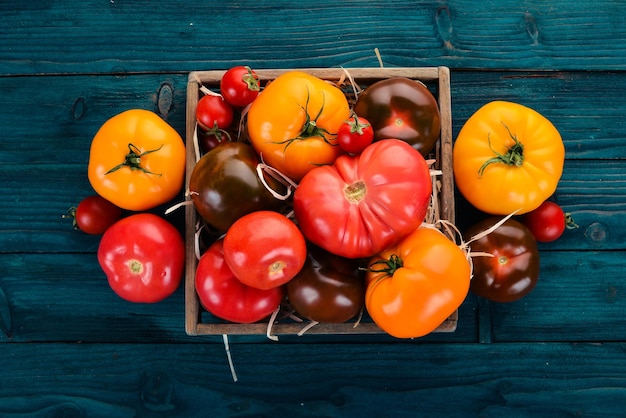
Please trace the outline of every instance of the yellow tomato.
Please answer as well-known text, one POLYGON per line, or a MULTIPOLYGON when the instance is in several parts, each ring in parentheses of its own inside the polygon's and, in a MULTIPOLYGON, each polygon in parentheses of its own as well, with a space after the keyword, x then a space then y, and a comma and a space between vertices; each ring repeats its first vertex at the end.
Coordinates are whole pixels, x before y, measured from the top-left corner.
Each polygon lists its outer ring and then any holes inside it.
POLYGON ((495 101, 487 104, 470 117, 462 128, 454 144, 453 157, 453 166, 456 185, 464 197, 478 209, 491 214, 506 215, 516 211, 520 214, 528 212, 536 208, 555 192, 563 170, 565 149, 559 132, 549 120, 534 110, 516 103, 501 101, 495 101))
POLYGON ((180 135, 166 122, 153 112, 140 109, 132 109, 117 115, 105 122, 92 140, 88 169, 88 178, 95 191, 100 195, 123 209, 138 211, 150 209, 173 199, 182 189, 185 170, 185 145, 180 135))
POLYGON ((338 88, 319 78, 300 71, 290 71, 281 75, 268 84, 251 105, 247 115, 247 124, 250 141, 265 163, 297 182, 310 170, 320 165, 332 164, 342 152, 335 139, 339 126, 350 116, 350 108, 344 93, 338 88))
POLYGON ((438 230, 420 227, 397 244, 383 251, 371 260, 366 277, 367 285, 365 301, 367 310, 373 321, 383 330, 396 338, 415 338, 423 336, 433 331, 447 319, 463 302, 469 292, 471 272, 469 263, 464 252, 457 245, 438 230))

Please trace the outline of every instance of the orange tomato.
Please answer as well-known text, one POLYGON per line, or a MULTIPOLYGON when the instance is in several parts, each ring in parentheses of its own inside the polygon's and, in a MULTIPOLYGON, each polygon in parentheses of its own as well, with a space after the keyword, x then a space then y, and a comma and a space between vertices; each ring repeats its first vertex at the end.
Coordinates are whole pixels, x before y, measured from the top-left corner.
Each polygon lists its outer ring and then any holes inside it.
POLYGON ((470 265, 464 252, 453 242, 439 231, 431 228, 420 227, 397 244, 385 250, 370 260, 367 276, 366 308, 373 321, 384 331, 397 338, 415 338, 423 336, 433 331, 440 325, 461 305, 468 293, 470 284, 470 265))
POLYGON ((340 126, 350 115, 350 108, 344 93, 338 88, 317 77, 298 71, 288 71, 275 79, 263 90, 251 105, 247 115, 247 128, 252 145, 266 163, 293 180, 297 182, 311 169, 320 165, 332 164, 342 151, 336 142, 336 135, 340 126))
POLYGON ((460 192, 474 207, 491 214, 506 215, 516 212, 522 214, 535 209, 555 192, 563 170, 565 149, 560 134, 549 120, 534 110, 516 103, 496 101, 485 105, 466 121, 455 142, 453 152, 453 168, 456 184, 460 192))
POLYGON ((166 122, 154 112, 140 109, 133 109, 118 114, 104 123, 92 140, 88 168, 88 178, 95 191, 103 197, 123 209, 138 211, 150 209, 173 199, 182 189, 185 170, 185 145, 180 135, 166 122))

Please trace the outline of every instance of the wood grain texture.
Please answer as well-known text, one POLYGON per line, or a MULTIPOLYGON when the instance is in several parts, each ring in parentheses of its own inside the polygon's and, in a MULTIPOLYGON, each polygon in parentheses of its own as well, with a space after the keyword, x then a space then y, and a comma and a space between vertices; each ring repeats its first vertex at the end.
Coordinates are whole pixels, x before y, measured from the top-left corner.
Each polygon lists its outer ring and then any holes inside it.
POLYGON ((229 345, 238 381, 233 383, 223 346, 188 344, 21 344, 21 350, 12 349, 12 344, 0 344, 0 365, 3 371, 0 389, 0 414, 5 418, 62 416, 115 418, 140 416, 197 417, 263 417, 292 416, 317 418, 355 416, 406 417, 425 416, 480 417, 580 416, 613 417, 626 406, 626 373, 624 343, 586 344, 549 343, 545 344, 372 344, 358 346, 341 344, 321 345, 311 350, 296 344, 234 344, 229 345))
POLYGON ((423 66, 442 65, 454 68, 579 69, 626 69, 626 34, 622 27, 622 17, 626 11, 626 4, 620 1, 604 0, 591 2, 494 0, 477 3, 471 0, 339 2, 315 1, 293 2, 287 0, 227 3, 218 1, 161 1, 158 9, 143 1, 135 2, 90 0, 78 4, 57 0, 31 2, 1 2, 0 7, 0 26, 7 29, 0 32, 0 74, 85 73, 187 72, 204 68, 225 69, 242 61, 258 68, 361 66, 378 66, 373 50, 378 47, 387 66, 423 66))

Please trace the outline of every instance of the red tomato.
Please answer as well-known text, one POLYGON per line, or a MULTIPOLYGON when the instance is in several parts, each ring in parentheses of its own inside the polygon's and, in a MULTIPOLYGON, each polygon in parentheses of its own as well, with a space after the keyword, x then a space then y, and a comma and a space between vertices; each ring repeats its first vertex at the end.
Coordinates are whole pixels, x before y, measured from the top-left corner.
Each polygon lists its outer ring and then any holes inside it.
POLYGON ((212 314, 228 321, 239 323, 251 323, 259 321, 269 315, 277 309, 285 295, 285 288, 281 286, 266 290, 257 289, 244 284, 236 278, 224 258, 223 239, 220 239, 211 245, 200 259, 196 269, 195 284, 197 294, 203 307, 212 314))
POLYGON ((283 215, 277 212, 267 211, 256 211, 242 217, 232 224, 226 233, 224 239, 224 254, 226 261, 237 278, 245 284, 260 289, 268 289, 283 285, 294 277, 302 268, 305 262, 307 253, 305 240, 301 232, 293 222, 283 215))
POLYGON ((369 145, 373 142, 374 134, 372 126, 367 119, 360 117, 359 118, 354 112, 349 120, 348 118, 339 128, 336 140, 340 147, 346 152, 353 154, 359 154, 369 145))
POLYGON ((85 233, 97 235, 102 234, 113 224, 121 218, 123 212, 120 208, 104 198, 98 195, 92 195, 84 198, 76 208, 70 208, 69 213, 74 220, 74 226, 85 233))
POLYGON ((431 178, 428 166, 421 154, 404 141, 387 139, 375 142, 364 150, 359 156, 342 155, 331 165, 316 167, 303 177, 294 194, 294 211, 300 228, 307 239, 330 252, 348 258, 370 257, 398 241, 416 229, 424 220, 432 190, 431 178))
POLYGON ((521 219, 524 224, 528 227, 535 238, 539 242, 549 242, 557 240, 563 233, 567 225, 566 216, 561 207, 556 203, 549 201, 544 201, 538 208, 525 214, 521 219))
POLYGON ((258 75, 248 66, 237 66, 229 69, 223 76, 220 82, 220 91, 225 100, 233 106, 238 107, 244 107, 253 102, 260 92, 260 87, 258 75))
POLYGON ((110 286, 120 297, 131 302, 152 303, 160 301, 171 295, 177 288, 183 275, 185 255, 184 241, 176 228, 166 220, 156 215, 148 213, 140 213, 122 219, 108 228, 101 239, 97 254, 100 265, 107 277, 110 286))
POLYGON ((232 124, 234 116, 234 112, 231 105, 227 102, 220 95, 208 94, 201 98, 198 102, 196 110, 196 119, 201 129, 211 132, 216 132, 219 130, 225 130, 232 124))

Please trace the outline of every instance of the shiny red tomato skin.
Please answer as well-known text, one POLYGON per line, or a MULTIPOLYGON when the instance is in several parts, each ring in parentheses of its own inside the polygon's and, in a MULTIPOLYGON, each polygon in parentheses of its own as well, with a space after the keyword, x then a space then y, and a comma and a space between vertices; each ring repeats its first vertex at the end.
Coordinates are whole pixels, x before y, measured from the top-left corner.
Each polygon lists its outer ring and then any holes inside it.
POLYGON ((185 247, 181 234, 172 224, 157 215, 149 213, 138 213, 122 219, 107 229, 101 239, 97 255, 100 265, 107 277, 109 284, 115 293, 125 300, 140 303, 153 303, 161 301, 175 292, 179 285, 184 271, 185 247))
POLYGON ((234 112, 232 107, 229 103, 225 101, 221 95, 207 94, 201 98, 198 102, 196 110, 196 119, 200 128, 206 131, 216 131, 216 129, 227 129, 232 124, 234 117, 234 112))
POLYGON ((539 242, 551 242, 556 240, 561 237, 567 225, 565 214, 561 207, 557 204, 551 201, 544 201, 538 208, 525 214, 521 219, 524 224, 529 228, 535 238, 539 242))
POLYGON ((236 277, 245 284, 260 289, 264 290, 283 285, 293 278, 302 268, 305 262, 307 252, 305 239, 296 225, 285 216, 277 212, 269 211, 256 211, 244 216, 239 219, 229 228, 224 237, 224 254, 226 261, 236 277))
MULTIPOLYGON (((494 256, 476 256, 472 258, 473 266, 473 275, 470 285, 470 289, 474 294, 492 301, 504 303, 518 300, 530 293, 536 285, 539 278, 540 264, 540 258, 536 240, 528 228, 523 224, 513 219, 509 219, 499 227, 485 236, 470 243, 470 248, 472 252, 492 254, 494 256)), ((476 223, 465 231, 464 236, 466 241, 496 224, 502 218, 496 217, 490 217, 476 223)))
POLYGON ((203 307, 209 312, 219 318, 236 323, 253 323, 261 320, 269 315, 277 309, 284 297, 285 288, 280 286, 267 290, 261 290, 246 285, 236 278, 224 258, 223 239, 219 239, 213 243, 201 257, 196 268, 195 283, 196 291, 203 307))
POLYGON ((220 81, 220 91, 225 100, 233 106, 238 107, 245 107, 254 101, 258 95, 260 91, 259 77, 249 66, 237 66, 229 69, 225 72, 220 81))
POLYGON ((347 119, 339 128, 336 137, 336 141, 345 152, 352 154, 359 154, 368 146, 373 142, 374 136, 374 132, 372 126, 366 118, 356 116, 354 113, 351 118, 347 119))
POLYGON ((112 225, 122 217, 122 210, 117 206, 99 195, 92 195, 84 198, 76 208, 74 213, 76 227, 87 234, 97 235, 102 234, 112 225))
POLYGON ((300 228, 307 239, 330 252, 346 258, 362 258, 374 255, 396 242, 413 231, 423 222, 432 192, 432 186, 429 168, 421 154, 406 142, 394 139, 386 139, 372 143, 358 156, 341 155, 332 165, 316 167, 303 177, 294 194, 294 212, 300 228))

